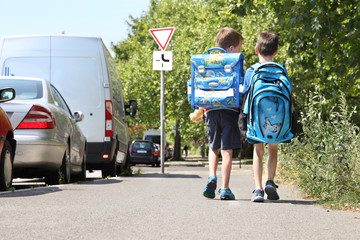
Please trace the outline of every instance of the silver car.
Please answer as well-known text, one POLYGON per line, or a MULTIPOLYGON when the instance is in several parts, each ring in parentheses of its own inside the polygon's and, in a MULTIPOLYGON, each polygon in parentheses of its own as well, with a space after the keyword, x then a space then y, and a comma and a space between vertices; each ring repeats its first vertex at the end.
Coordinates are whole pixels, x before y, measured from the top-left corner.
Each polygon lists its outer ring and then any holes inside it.
POLYGON ((72 113, 61 95, 53 85, 43 79, 23 77, 0 77, 0 88, 5 87, 15 88, 16 96, 13 101, 1 104, 1 106, 7 114, 13 127, 17 145, 14 163, 14 177, 28 178, 39 177, 45 177, 45 183, 50 184, 67 183, 86 179, 86 139, 77 125, 77 123, 83 119, 83 115, 80 111, 72 113))

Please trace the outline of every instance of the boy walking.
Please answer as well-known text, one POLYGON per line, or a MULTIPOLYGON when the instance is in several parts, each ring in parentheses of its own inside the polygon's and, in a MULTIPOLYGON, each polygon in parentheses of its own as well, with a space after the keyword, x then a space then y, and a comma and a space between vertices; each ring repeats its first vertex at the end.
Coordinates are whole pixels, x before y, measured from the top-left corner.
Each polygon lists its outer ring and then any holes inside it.
MULTIPOLYGON (((222 159, 222 183, 220 191, 220 200, 234 200, 236 196, 231 192, 229 184, 232 166, 232 155, 233 149, 237 149, 241 148, 241 138, 239 129, 237 124, 239 112, 239 108, 217 108, 213 109, 205 108, 206 116, 205 124, 206 122, 209 144, 209 178, 206 186, 203 192, 203 195, 208 198, 214 198, 217 185, 217 177, 216 173, 219 159, 218 155, 221 151, 222 159)), ((230 53, 240 53, 240 49, 243 41, 243 38, 240 33, 231 28, 226 27, 226 28, 221 29, 216 38, 216 45, 230 53)))
MULTIPOLYGON (((258 55, 260 64, 269 62, 273 62, 273 57, 277 54, 278 50, 278 37, 274 32, 264 31, 259 34, 256 45, 255 50, 256 54, 258 55)), ((253 167, 255 182, 255 189, 252 196, 251 201, 256 202, 264 202, 264 190, 262 184, 262 161, 264 154, 264 143, 260 142, 254 142, 253 163, 253 167)), ((267 181, 265 185, 265 191, 269 200, 278 200, 279 198, 277 191, 278 186, 274 182, 277 164, 277 155, 278 147, 277 143, 268 143, 268 161, 267 165, 268 169, 268 176, 267 181)), ((244 88, 243 93, 245 96, 249 92, 251 78, 254 71, 254 68, 249 68, 246 72, 244 80, 244 88)), ((287 74, 285 68, 285 72, 287 76, 287 74)))

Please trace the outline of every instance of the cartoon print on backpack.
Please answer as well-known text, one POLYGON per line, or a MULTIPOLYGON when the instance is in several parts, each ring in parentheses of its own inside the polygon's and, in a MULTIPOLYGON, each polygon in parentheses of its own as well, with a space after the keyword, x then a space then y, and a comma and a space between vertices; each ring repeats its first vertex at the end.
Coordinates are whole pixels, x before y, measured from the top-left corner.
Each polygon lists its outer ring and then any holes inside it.
POLYGON ((246 137, 249 142, 253 142, 276 143, 289 141, 295 135, 292 133, 293 123, 291 120, 293 113, 293 109, 291 95, 291 84, 288 76, 282 65, 271 62, 270 63, 258 64, 253 65, 252 68, 254 69, 251 77, 250 85, 246 100, 244 107, 244 114, 247 114, 247 130, 246 137))
POLYGON ((237 107, 240 106, 242 98, 239 88, 243 83, 244 74, 243 67, 244 56, 240 53, 227 53, 224 49, 218 48, 213 48, 208 50, 208 54, 203 54, 193 55, 191 58, 191 78, 188 82, 188 99, 193 109, 204 108, 237 107), (210 54, 210 52, 215 50, 219 50, 226 53, 215 54, 210 54))
POLYGON ((282 125, 283 124, 279 123, 271 124, 270 119, 268 117, 264 117, 264 122, 263 127, 264 131, 265 129, 264 134, 273 133, 277 133, 279 132, 282 125))

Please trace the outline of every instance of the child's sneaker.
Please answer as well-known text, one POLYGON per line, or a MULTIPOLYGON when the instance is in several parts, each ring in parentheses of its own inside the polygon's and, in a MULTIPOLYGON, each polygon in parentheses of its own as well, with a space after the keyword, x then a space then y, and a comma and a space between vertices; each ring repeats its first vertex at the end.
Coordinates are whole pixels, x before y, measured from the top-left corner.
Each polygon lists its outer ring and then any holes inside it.
POLYGON ((215 192, 217 185, 217 180, 216 176, 210 176, 208 180, 207 184, 203 192, 203 196, 207 197, 208 198, 214 198, 215 196, 215 192))
POLYGON ((224 188, 222 189, 220 189, 220 199, 223 200, 235 200, 235 196, 234 195, 231 191, 230 189, 224 188))
POLYGON ((264 202, 264 190, 260 189, 257 189, 253 191, 254 194, 252 198, 251 199, 252 202, 264 202))
POLYGON ((278 200, 279 198, 279 196, 276 189, 279 187, 273 182, 275 181, 270 180, 269 179, 266 183, 265 191, 268 197, 266 197, 270 200, 278 200))

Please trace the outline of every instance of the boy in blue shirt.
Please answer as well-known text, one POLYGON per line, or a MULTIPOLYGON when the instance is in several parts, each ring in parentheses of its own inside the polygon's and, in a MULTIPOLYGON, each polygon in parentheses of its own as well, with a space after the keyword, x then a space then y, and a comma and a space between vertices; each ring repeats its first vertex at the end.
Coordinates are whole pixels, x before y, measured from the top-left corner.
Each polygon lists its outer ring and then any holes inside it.
MULTIPOLYGON (((278 37, 274 32, 264 31, 259 34, 256 45, 255 51, 259 58, 259 63, 273 62, 273 57, 277 54, 278 50, 278 37)), ((253 162, 253 167, 255 183, 255 187, 254 194, 251 201, 256 202, 264 202, 264 191, 262 185, 262 161, 264 154, 264 143, 257 142, 254 143, 253 162)), ((276 171, 277 163, 277 154, 278 148, 277 144, 268 144, 268 179, 265 185, 265 191, 267 195, 269 200, 278 200, 279 198, 277 191, 278 186, 274 183, 274 179, 276 171)), ((244 99, 243 103, 245 102, 247 91, 248 93, 252 73, 254 69, 250 68, 246 72, 244 80, 244 90, 243 88, 244 99)))

